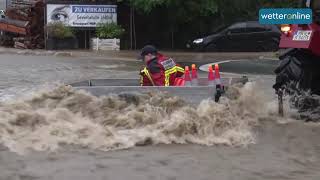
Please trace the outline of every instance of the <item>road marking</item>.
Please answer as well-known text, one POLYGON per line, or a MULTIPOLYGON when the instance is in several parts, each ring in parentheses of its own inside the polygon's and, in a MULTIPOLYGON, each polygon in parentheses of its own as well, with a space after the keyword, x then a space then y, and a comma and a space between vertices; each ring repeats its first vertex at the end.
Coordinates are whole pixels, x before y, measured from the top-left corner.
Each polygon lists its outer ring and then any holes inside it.
POLYGON ((220 64, 232 62, 247 61, 249 60, 245 59, 241 59, 239 60, 228 60, 220 61, 216 62, 203 65, 199 67, 200 70, 206 72, 208 72, 208 69, 211 64, 212 66, 216 64, 220 64))

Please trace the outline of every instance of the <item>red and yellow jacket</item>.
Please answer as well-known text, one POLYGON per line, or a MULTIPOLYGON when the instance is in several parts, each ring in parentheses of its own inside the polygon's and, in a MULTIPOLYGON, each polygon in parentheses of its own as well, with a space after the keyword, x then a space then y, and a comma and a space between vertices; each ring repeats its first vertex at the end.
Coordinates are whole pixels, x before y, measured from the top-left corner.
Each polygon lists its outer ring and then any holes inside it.
POLYGON ((140 81, 141 86, 173 86, 176 78, 183 76, 185 70, 178 65, 177 65, 173 59, 166 57, 165 56, 161 54, 157 54, 157 57, 153 59, 148 62, 146 67, 143 67, 140 73, 141 76, 140 81))

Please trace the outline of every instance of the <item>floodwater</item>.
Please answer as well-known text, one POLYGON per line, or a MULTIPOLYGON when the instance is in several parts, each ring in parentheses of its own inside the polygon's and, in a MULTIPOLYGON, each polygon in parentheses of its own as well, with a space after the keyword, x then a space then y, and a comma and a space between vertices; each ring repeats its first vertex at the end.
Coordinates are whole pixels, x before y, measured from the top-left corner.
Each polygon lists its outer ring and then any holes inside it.
POLYGON ((93 78, 115 78, 134 77, 138 77, 138 73, 134 71, 140 64, 140 62, 127 62, 123 61, 119 62, 106 61, 102 59, 93 59, 89 60, 86 58, 74 58, 62 57, 58 58, 49 56, 30 56, 8 55, 0 55, 0 91, 1 99, 8 98, 19 95, 23 95, 27 92, 31 92, 31 88, 35 90, 41 88, 38 86, 50 86, 54 83, 70 83, 93 78))
POLYGON ((251 82, 244 86, 231 87, 229 93, 218 104, 210 100, 205 100, 197 106, 190 106, 181 99, 163 94, 150 94, 130 96, 120 96, 114 95, 98 98, 85 92, 77 91, 61 84, 93 78, 124 77, 137 77, 138 62, 131 62, 90 59, 0 55, 0 87, 1 91, 0 116, 0 179, 17 179, 21 180, 42 179, 48 180, 75 179, 92 179, 96 180, 113 179, 130 179, 134 180, 149 179, 183 180, 204 179, 239 180, 261 179, 265 180, 302 179, 320 179, 320 147, 318 141, 320 131, 318 123, 306 123, 295 120, 295 111, 287 109, 285 118, 278 117, 276 99, 271 86, 274 78, 270 75, 249 75, 251 82))

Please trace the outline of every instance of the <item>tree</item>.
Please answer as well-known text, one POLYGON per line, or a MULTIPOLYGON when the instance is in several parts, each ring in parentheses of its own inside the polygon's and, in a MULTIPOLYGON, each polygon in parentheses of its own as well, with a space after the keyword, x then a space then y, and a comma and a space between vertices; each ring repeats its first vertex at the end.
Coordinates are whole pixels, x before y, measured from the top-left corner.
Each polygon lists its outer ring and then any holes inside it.
POLYGON ((118 2, 122 2, 126 1, 129 5, 134 7, 137 11, 142 13, 149 14, 152 10, 156 8, 163 7, 167 8, 169 13, 172 12, 172 14, 171 14, 173 18, 179 20, 179 22, 186 22, 191 20, 198 16, 206 16, 211 15, 217 12, 217 7, 216 0, 118 0, 118 2))
POLYGON ((258 15, 259 9, 264 8, 294 8, 299 6, 299 0, 217 0, 218 8, 218 13, 222 21, 230 22, 238 20, 256 20, 258 19, 258 15))
POLYGON ((168 30, 171 34, 172 48, 174 45, 174 33, 178 31, 181 24, 189 23, 200 17, 209 16, 215 14, 217 11, 217 7, 216 0, 118 0, 118 2, 126 2, 136 10, 140 13, 148 14, 152 12, 156 8, 162 8, 166 9, 166 13, 163 17, 167 18, 168 24, 168 30))
POLYGON ((300 0, 259 0, 258 2, 260 3, 262 7, 264 7, 269 8, 267 7, 273 8, 271 7, 276 8, 295 8, 299 6, 300 0))
POLYGON ((135 13, 143 14, 145 17, 149 15, 155 18, 159 18, 162 23, 161 30, 157 29, 155 25, 149 24, 148 27, 153 28, 156 35, 162 34, 162 36, 166 38, 171 36, 171 46, 173 48, 175 40, 180 38, 180 40, 184 38, 193 38, 207 33, 211 33, 218 28, 228 25, 236 21, 257 20, 258 18, 258 13, 260 8, 266 8, 275 7, 279 8, 286 7, 297 7, 300 0, 116 0, 119 2, 123 2, 127 4, 131 7, 131 17, 130 24, 131 44, 133 39, 135 40, 135 24, 134 19, 135 13), (165 31, 167 34, 163 35, 165 31))

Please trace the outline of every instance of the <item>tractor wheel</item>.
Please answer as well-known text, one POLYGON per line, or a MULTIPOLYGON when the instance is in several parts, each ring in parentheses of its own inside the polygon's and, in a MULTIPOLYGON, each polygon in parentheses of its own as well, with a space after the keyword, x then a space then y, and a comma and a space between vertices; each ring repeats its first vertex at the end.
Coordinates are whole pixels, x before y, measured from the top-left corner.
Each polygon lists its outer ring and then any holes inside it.
POLYGON ((293 49, 280 56, 280 63, 279 67, 275 70, 276 76, 276 84, 273 86, 277 93, 280 89, 290 96, 290 100, 293 106, 298 109, 301 115, 304 119, 311 120, 320 120, 320 97, 320 57, 314 55, 309 52, 302 50, 297 49, 293 49))

